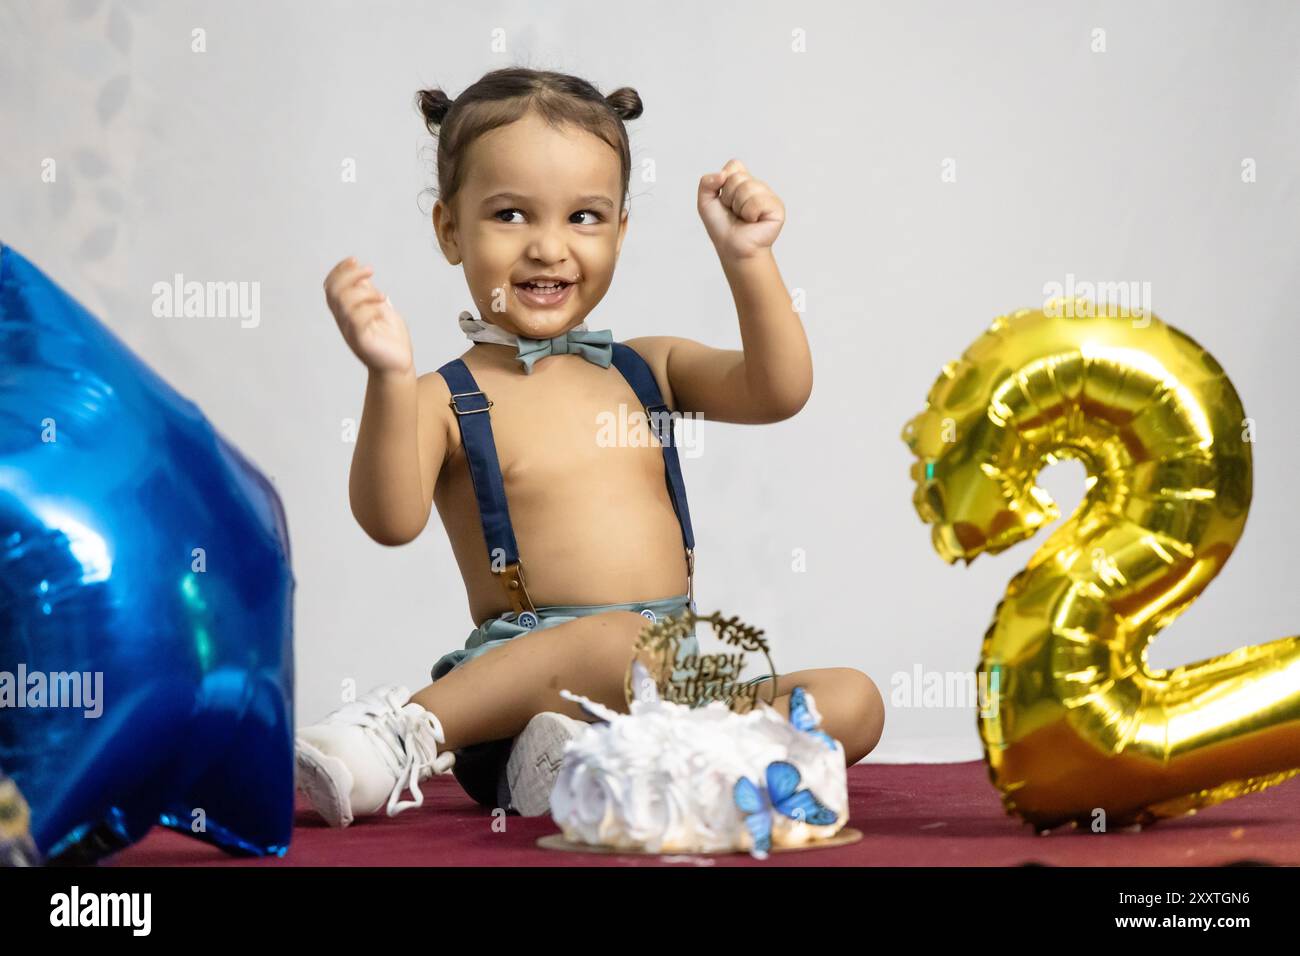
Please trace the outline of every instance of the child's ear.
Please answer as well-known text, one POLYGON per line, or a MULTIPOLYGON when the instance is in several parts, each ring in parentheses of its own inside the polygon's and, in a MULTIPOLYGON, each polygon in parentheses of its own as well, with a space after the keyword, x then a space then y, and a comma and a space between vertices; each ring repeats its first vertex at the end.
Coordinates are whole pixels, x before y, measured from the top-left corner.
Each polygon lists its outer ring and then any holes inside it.
POLYGON ((621 247, 625 236, 628 224, 628 215, 629 211, 626 206, 622 211, 618 235, 616 243, 616 259, 621 251, 621 247))
POLYGON ((461 257, 456 236, 456 228, 453 210, 440 199, 435 202, 432 212, 432 220, 436 238, 441 249, 449 264, 456 265, 460 263, 461 257))

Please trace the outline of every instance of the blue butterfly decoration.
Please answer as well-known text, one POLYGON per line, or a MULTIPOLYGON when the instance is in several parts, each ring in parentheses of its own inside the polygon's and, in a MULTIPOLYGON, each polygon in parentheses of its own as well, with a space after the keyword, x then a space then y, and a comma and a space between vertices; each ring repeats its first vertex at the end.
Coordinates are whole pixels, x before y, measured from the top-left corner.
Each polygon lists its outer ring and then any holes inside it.
POLYGON ((818 729, 821 719, 815 708, 810 695, 801 686, 794 688, 791 694, 789 713, 790 722, 799 730, 810 734, 822 740, 833 751, 836 747, 836 741, 824 731, 818 729))
POLYGON ((832 825, 837 819, 837 814, 823 804, 807 789, 798 789, 801 777, 797 767, 786 761, 774 761, 768 764, 766 771, 766 789, 754 784, 749 778, 742 776, 734 783, 733 794, 736 805, 745 815, 745 824, 753 840, 751 855, 764 860, 770 850, 774 810, 784 816, 816 826, 832 825))

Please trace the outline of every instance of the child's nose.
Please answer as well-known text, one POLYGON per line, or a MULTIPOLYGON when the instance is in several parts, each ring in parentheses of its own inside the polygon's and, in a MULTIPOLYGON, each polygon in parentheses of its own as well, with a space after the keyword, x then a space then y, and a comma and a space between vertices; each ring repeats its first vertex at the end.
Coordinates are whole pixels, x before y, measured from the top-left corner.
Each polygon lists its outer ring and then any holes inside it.
POLYGON ((553 265, 567 260, 567 243, 563 231, 563 227, 555 224, 538 224, 532 234, 527 252, 531 259, 553 265))

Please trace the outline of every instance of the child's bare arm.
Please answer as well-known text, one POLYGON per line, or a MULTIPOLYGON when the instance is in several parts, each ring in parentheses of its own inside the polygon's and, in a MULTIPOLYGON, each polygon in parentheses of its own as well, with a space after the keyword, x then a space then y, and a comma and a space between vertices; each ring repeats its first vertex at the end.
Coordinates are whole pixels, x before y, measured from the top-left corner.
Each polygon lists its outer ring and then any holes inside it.
POLYGON ((428 522, 436 479, 446 455, 447 435, 443 417, 437 414, 436 400, 442 378, 434 374, 417 379, 407 327, 390 302, 368 280, 373 270, 349 259, 337 264, 325 281, 326 298, 347 343, 369 370, 365 401, 350 472, 349 495, 354 517, 370 537, 385 545, 399 545, 414 539, 428 522))
POLYGON ((796 414, 805 404, 811 390, 811 368, 806 340, 796 314, 790 314, 800 340, 768 350, 746 346, 745 350, 718 349, 690 339, 667 336, 653 336, 627 340, 626 344, 637 350, 668 382, 670 393, 664 400, 676 411, 699 414, 707 420, 746 424, 765 424, 784 420, 796 414), (767 371, 756 357, 762 354, 774 355, 775 372, 767 371))
POLYGON ((717 252, 736 304, 743 350, 716 349, 686 338, 656 336, 628 341, 667 379, 673 410, 703 414, 706 419, 748 424, 780 421, 796 414, 805 404, 812 389, 812 364, 806 334, 777 268, 771 247, 784 221, 784 207, 769 187, 751 177, 739 160, 731 160, 720 172, 702 176, 698 196, 699 212, 717 252))
POLYGON ((371 371, 351 469, 349 487, 351 507, 356 520, 373 540, 391 547, 412 541, 424 529, 431 514, 434 488, 448 450, 447 436, 442 417, 437 414, 438 394, 447 395, 441 377, 432 372, 417 379, 413 372, 396 378, 371 371))

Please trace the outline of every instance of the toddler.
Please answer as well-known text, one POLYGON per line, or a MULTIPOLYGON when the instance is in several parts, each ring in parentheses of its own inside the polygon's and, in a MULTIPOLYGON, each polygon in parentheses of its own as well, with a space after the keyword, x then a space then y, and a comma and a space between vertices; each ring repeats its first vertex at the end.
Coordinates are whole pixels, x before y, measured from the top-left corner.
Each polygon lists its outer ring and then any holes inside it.
MULTIPOLYGON (((350 475, 353 516, 373 539, 388 546, 409 542, 421 532, 436 504, 464 581, 474 628, 465 644, 434 663, 430 684, 417 692, 386 684, 297 733, 298 783, 325 820, 338 827, 379 811, 391 815, 422 802, 421 781, 450 771, 477 803, 531 816, 545 813, 567 741, 580 730, 586 713, 558 693, 564 688, 627 713, 622 683, 643 626, 693 605, 694 540, 669 411, 750 425, 780 421, 798 413, 809 397, 813 374, 807 340, 770 248, 784 222, 784 207, 772 190, 734 159, 700 179, 696 205, 735 299, 743 350, 716 349, 682 337, 649 336, 616 343, 610 330, 589 330, 585 321, 609 289, 628 224, 630 153, 625 123, 643 112, 639 94, 627 87, 604 96, 586 80, 559 73, 511 67, 488 73, 453 100, 440 90, 421 91, 418 103, 437 145, 438 198, 431 219, 448 263, 461 266, 476 310, 459 315, 471 347, 433 372, 417 375, 406 324, 373 280, 373 269, 350 257, 335 265, 325 280, 326 300, 348 345, 369 371, 364 407, 350 475), (601 420, 627 421, 630 431, 611 444, 601 420)), ((778 675, 773 704, 788 717, 789 691, 801 684, 815 695, 826 731, 843 742, 850 764, 874 748, 883 726, 883 703, 873 681, 853 668, 826 668, 778 675)), ((669 265, 654 292, 674 306, 684 302, 669 265)))

